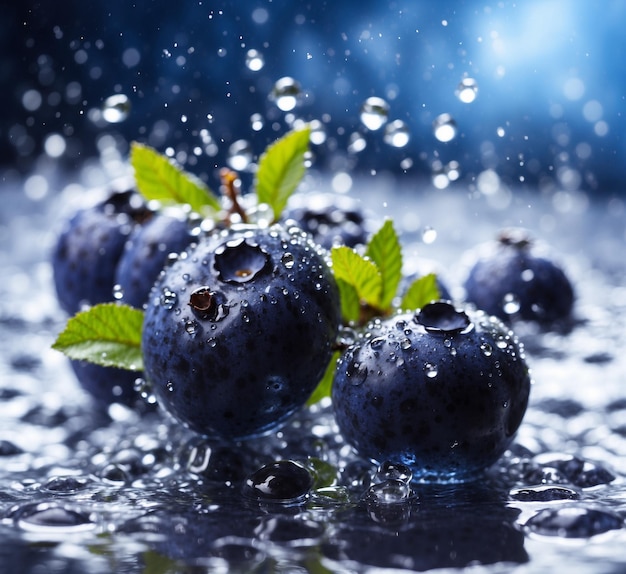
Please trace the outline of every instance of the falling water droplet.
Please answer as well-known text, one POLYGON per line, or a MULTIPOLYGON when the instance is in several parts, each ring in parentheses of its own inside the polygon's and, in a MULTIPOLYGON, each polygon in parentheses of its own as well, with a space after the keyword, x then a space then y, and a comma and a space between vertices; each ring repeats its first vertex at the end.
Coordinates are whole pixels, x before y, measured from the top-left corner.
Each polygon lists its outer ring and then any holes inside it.
POLYGON ((395 120, 385 126, 384 135, 384 142, 393 147, 400 148, 406 146, 410 140, 410 133, 407 124, 401 120, 395 120))
POLYGON ((253 152, 252 147, 248 141, 242 139, 234 142, 229 146, 227 161, 228 165, 233 169, 237 171, 245 171, 251 165, 253 158, 253 152))
POLYGON ((255 49, 249 49, 246 54, 246 67, 250 70, 254 72, 260 71, 264 66, 265 63, 263 54, 255 49))
POLYGON ((103 119, 109 123, 120 123, 127 119, 130 113, 131 105, 129 98, 123 94, 116 94, 109 97, 103 102, 102 115, 103 119))
POLYGON ((429 226, 426 226, 423 231, 422 234, 422 241, 426 244, 431 244, 435 241, 437 237, 437 230, 429 226))
POLYGON ((389 104, 383 99, 379 97, 368 97, 362 105, 360 112, 360 119, 364 126, 373 132, 381 128, 388 121, 389 108, 389 104))
POLYGON ((453 117, 447 113, 443 113, 436 117, 433 123, 433 131, 437 140, 444 143, 448 142, 454 139, 457 133, 457 124, 453 117))
POLYGON ((464 103, 469 103, 473 102, 476 98, 478 93, 478 86, 476 80, 469 77, 467 77, 462 79, 457 88, 455 92, 456 95, 459 100, 464 103))
POLYGON ((301 94, 301 88, 298 82, 293 77, 282 77, 275 83, 270 96, 280 110, 287 112, 292 110, 297 106, 298 100, 301 94))

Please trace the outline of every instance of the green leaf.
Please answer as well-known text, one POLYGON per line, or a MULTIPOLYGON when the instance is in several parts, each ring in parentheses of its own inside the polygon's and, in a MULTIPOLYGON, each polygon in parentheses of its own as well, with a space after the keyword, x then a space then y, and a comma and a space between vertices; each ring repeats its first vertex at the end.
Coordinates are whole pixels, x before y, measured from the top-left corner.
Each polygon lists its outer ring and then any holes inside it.
POLYGON ((305 174, 304 158, 309 148, 310 128, 306 128, 290 132, 268 147, 259 160, 259 165, 255 180, 255 186, 258 202, 268 204, 273 211, 274 219, 278 220, 290 196, 297 187, 305 174))
POLYGON ((346 323, 358 323, 360 318, 360 313, 361 309, 359 297, 354 286, 341 279, 336 279, 339 291, 342 316, 346 323))
POLYGON ((155 200, 189 205, 191 209, 199 213, 211 212, 215 213, 220 211, 221 205, 218 197, 200 180, 173 163, 170 159, 148 146, 133 142, 131 148, 130 162, 134 170, 137 188, 146 200, 155 200))
POLYGON ((345 246, 333 247, 331 253, 333 272, 336 279, 344 281, 355 288, 358 299, 373 307, 380 308, 382 285, 382 277, 375 263, 369 259, 362 256, 353 249, 345 246))
POLYGON ((436 280, 436 276, 433 272, 415 280, 408 288, 403 297, 400 305, 400 309, 410 311, 416 310, 421 308, 432 301, 440 298, 440 292, 436 280))
POLYGON ((336 364, 340 355, 340 351, 335 351, 331 359, 321 380, 307 401, 308 406, 315 404, 326 397, 330 397, 336 369, 336 364))
POLYGON ((377 266, 382 278, 382 288, 380 299, 380 309, 385 310, 390 309, 393 299, 397 292, 398 286, 402 277, 402 252, 400 243, 392 221, 391 219, 387 219, 377 233, 372 236, 367 246, 366 254, 377 266))
POLYGON ((72 359, 88 361, 102 366, 122 368, 133 371, 143 370, 143 360, 141 350, 141 336, 144 316, 142 311, 129 306, 112 303, 105 303, 97 305, 70 318, 66 326, 52 346, 72 359))

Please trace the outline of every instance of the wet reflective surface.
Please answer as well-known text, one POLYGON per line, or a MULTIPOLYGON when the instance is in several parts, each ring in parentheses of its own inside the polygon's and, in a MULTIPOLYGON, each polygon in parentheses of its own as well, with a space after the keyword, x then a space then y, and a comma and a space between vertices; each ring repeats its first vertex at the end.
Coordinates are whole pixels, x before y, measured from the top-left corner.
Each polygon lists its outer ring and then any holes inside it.
POLYGON ((435 259, 455 297, 469 264, 462 258, 467 249, 494 236, 504 224, 528 227, 556 249, 573 281, 577 295, 574 323, 562 331, 542 331, 527 323, 514 326, 525 347, 534 382, 529 409, 513 445, 489 472, 474 482, 458 485, 425 485, 412 482, 410 470, 392 461, 378 469, 355 455, 339 436, 328 404, 300 412, 281 432, 234 445, 207 440, 181 428, 159 411, 140 415, 120 405, 99 414, 77 384, 67 359, 49 347, 66 319, 55 300, 48 258, 60 212, 66 212, 82 193, 74 181, 49 179, 60 194, 36 200, 24 193, 22 182, 5 182, 0 190, 5 206, 0 213, 0 344, 0 570, 27 572, 304 572, 423 571, 439 567, 452 571, 537 573, 570 568, 577 572, 622 572, 626 564, 624 555, 626 504, 626 392, 623 384, 626 302, 624 253, 626 210, 621 196, 588 198, 539 195, 527 190, 512 190, 505 210, 481 192, 461 188, 440 190, 411 181, 396 182, 382 178, 355 179, 351 193, 378 214, 395 216, 407 257, 435 259), (424 227, 437 230, 435 241, 424 242, 424 227))

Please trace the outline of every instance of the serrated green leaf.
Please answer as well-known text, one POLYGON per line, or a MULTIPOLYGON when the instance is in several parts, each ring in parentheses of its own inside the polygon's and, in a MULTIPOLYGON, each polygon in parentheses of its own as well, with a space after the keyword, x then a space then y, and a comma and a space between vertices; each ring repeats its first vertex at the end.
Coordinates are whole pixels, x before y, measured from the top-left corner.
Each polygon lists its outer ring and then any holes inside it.
POLYGON ((343 320, 347 323, 358 323, 361 309, 359 297, 354 286, 341 279, 335 279, 339 290, 341 308, 343 320))
POLYGON ((144 315, 142 311, 129 306, 112 303, 105 303, 97 305, 70 318, 66 326, 52 346, 72 359, 88 361, 102 366, 122 368, 133 371, 143 370, 143 360, 141 350, 141 337, 144 315))
POLYGON ((409 287, 402 298, 400 306, 401 310, 413 311, 421 308, 425 305, 440 298, 440 292, 437 283, 437 277, 433 272, 415 280, 409 287))
POLYGON ((307 401, 308 406, 315 404, 326 397, 330 397, 336 369, 336 364, 341 352, 337 351, 333 353, 333 354, 331 359, 321 380, 307 401))
POLYGON ((255 179, 255 186, 258 202, 268 204, 273 211, 274 219, 278 220, 290 196, 295 190, 305 174, 305 155, 309 148, 310 128, 306 128, 290 132, 268 147, 259 160, 259 165, 255 179))
POLYGON ((137 189, 146 200, 156 200, 168 203, 187 204, 195 211, 202 214, 211 213, 217 213, 221 208, 220 201, 216 194, 197 178, 176 165, 167 157, 148 146, 133 141, 131 148, 130 162, 134 170, 137 189))
POLYGON ((371 238, 367 246, 366 254, 377 266, 382 278, 382 283, 380 301, 380 309, 385 310, 390 309, 392 301, 397 292, 398 286, 402 277, 402 250, 398 237, 391 219, 387 219, 382 226, 371 238))
POLYGON ((358 299, 373 307, 380 308, 381 295, 382 289, 382 277, 375 263, 367 258, 363 257, 353 249, 346 246, 332 247, 331 255, 333 272, 336 279, 344 281, 355 288, 358 299))

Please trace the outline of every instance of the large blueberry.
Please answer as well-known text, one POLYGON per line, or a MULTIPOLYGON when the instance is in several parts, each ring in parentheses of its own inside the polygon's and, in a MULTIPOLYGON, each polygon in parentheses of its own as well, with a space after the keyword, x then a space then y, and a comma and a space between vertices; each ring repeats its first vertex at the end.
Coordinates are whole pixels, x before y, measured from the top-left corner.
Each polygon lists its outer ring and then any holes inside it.
POLYGON ((142 225, 136 227, 128 239, 123 252, 116 268, 115 281, 122 302, 137 308, 142 308, 147 301, 152 285, 167 262, 170 253, 178 253, 186 249, 193 239, 189 222, 183 215, 156 214, 142 225))
POLYGON ((115 282, 115 272, 126 242, 135 225, 150 214, 138 194, 129 191, 121 193, 114 193, 106 200, 92 207, 80 210, 69 219, 59 236, 52 254, 52 262, 54 282, 59 302, 64 310, 73 315, 85 305, 92 305, 113 300, 113 289, 115 282))
POLYGON ((519 319, 548 324, 570 317, 574 302, 574 290, 563 269, 540 250, 540 246, 533 242, 525 231, 515 229, 503 231, 498 240, 479 249, 474 263, 464 284, 467 301, 474 303, 479 308, 504 320, 519 319))
POLYGON ((428 304, 418 313, 405 313, 374 322, 346 352, 339 362, 333 388, 332 399, 337 422, 344 437, 363 456, 379 462, 387 460, 409 465, 417 479, 428 481, 459 481, 469 479, 496 461, 509 445, 522 420, 528 403, 530 379, 522 349, 511 332, 501 321, 482 312, 458 310, 449 303, 440 301, 428 304))
POLYGON ((326 261, 326 255, 302 230, 276 225, 269 228, 244 227, 227 230, 202 239, 162 273, 152 290, 145 314, 142 343, 145 372, 160 403, 178 419, 199 433, 226 438, 243 438, 262 434, 277 427, 305 402, 321 378, 330 359, 340 320, 340 308, 337 288, 326 261))

